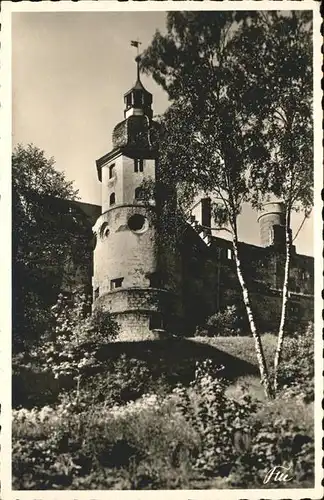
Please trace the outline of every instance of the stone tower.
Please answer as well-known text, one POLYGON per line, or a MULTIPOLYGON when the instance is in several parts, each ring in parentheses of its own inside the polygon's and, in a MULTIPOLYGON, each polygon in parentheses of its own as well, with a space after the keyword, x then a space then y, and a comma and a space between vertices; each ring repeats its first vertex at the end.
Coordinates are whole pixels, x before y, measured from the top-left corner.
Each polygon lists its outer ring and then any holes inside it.
POLYGON ((266 247, 271 246, 280 247, 285 245, 285 208, 284 204, 280 201, 271 201, 263 204, 262 209, 258 217, 258 221, 260 225, 261 246, 266 247))
POLYGON ((98 176, 102 186, 102 212, 93 229, 96 236, 96 245, 94 251, 93 294, 93 308, 100 307, 111 312, 120 325, 120 340, 136 340, 153 339, 159 337, 168 326, 167 310, 172 299, 170 292, 163 280, 157 244, 157 218, 156 201, 152 195, 150 200, 141 196, 141 187, 144 180, 156 183, 158 167, 157 144, 158 124, 152 120, 152 95, 144 88, 140 79, 139 66, 139 59, 137 56, 137 79, 135 84, 124 96, 124 120, 115 126, 112 136, 112 150, 96 161, 98 176))

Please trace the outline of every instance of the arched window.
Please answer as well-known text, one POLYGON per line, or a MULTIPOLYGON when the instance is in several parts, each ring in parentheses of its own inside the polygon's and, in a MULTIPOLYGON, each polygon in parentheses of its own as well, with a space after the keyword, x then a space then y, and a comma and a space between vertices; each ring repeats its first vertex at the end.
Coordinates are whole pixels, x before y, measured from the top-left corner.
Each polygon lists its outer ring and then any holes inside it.
POLYGON ((129 109, 131 107, 132 103, 132 94, 128 94, 126 97, 126 105, 129 109))
POLYGON ((115 174, 115 164, 113 164, 109 166, 109 179, 113 178, 115 174))
POLYGON ((102 239, 108 236, 109 234, 109 230, 108 223, 106 222, 104 222, 101 227, 99 232, 100 236, 102 239))
POLYGON ((114 205, 116 202, 115 192, 114 194, 113 192, 110 196, 110 205, 114 205))
POLYGON ((143 172, 144 168, 144 160, 142 159, 134 159, 134 172, 143 172))

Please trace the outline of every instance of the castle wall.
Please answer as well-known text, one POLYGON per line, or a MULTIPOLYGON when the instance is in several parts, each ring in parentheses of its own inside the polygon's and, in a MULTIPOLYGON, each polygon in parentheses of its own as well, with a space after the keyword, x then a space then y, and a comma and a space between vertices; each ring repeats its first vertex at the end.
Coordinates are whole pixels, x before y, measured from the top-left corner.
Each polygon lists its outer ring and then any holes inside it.
MULTIPOLYGON (((214 238, 211 248, 204 245, 195 231, 191 230, 186 236, 183 246, 183 300, 188 334, 193 334, 197 325, 204 325, 207 319, 218 311, 224 309, 229 305, 236 305, 246 324, 246 330, 248 331, 247 319, 240 286, 237 278, 235 261, 233 255, 231 242, 220 238, 214 238)), ((279 251, 272 247, 265 248, 247 244, 241 242, 240 249, 242 270, 249 290, 252 307, 258 329, 264 332, 277 331, 279 326, 281 311, 281 298, 285 261, 285 253, 279 251)), ((313 288, 314 284, 313 258, 293 253, 291 261, 290 280, 290 296, 288 308, 288 323, 291 330, 305 327, 309 321, 313 320, 314 310, 313 288)))
MULTIPOLYGON (((122 326, 121 337, 126 335, 128 340, 156 338, 156 333, 149 328, 152 314, 163 313, 166 324, 170 316, 174 332, 179 333, 183 330, 176 325, 175 317, 184 315, 186 319, 186 333, 192 335, 197 325, 203 324, 209 316, 229 305, 237 304, 244 313, 240 287, 236 275, 235 263, 231 250, 232 246, 230 241, 215 237, 211 247, 207 247, 192 228, 188 229, 181 248, 182 260, 182 269, 175 264, 168 253, 168 246, 162 249, 167 253, 161 260, 158 255, 153 229, 155 221, 154 207, 148 208, 139 206, 125 207, 126 212, 122 214, 121 207, 117 207, 101 215, 97 225, 97 256, 95 262, 95 276, 101 276, 100 280, 93 280, 93 292, 100 285, 103 296, 97 300, 97 305, 101 304, 113 313, 119 315, 119 321, 122 326), (142 211, 150 219, 151 229, 139 236, 133 233, 126 227, 128 216, 142 211), (159 269, 162 264, 168 267, 173 282, 163 282, 164 291, 151 288, 149 274, 159 269), (110 290, 110 279, 124 276, 123 289, 110 290), (100 236, 100 229, 105 222, 111 231, 107 236, 100 236), (180 312, 176 310, 179 303, 184 305, 184 310, 180 312), (110 237, 115 234, 116 239, 110 237)), ((251 301, 258 329, 262 331, 276 331, 280 322, 281 302, 280 296, 284 275, 285 253, 270 247, 265 248, 241 243, 242 267, 251 295, 251 301)), ((293 252, 291 260, 289 314, 292 329, 306 324, 313 319, 314 309, 314 258, 293 252)), ((85 239, 84 244, 89 246, 89 256, 88 265, 83 268, 71 261, 67 262, 63 279, 62 289, 67 292, 78 286, 85 288, 91 286, 91 245, 85 239)))

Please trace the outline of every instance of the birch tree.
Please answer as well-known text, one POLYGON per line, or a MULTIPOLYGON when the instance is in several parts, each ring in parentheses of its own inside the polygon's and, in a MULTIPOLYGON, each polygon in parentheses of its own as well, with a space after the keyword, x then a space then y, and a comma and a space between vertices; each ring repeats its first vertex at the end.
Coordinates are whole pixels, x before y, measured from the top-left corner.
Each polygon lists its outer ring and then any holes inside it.
POLYGON ((265 196, 275 196, 284 202, 286 211, 285 220, 285 265, 282 298, 281 316, 274 362, 274 391, 278 390, 278 370, 282 354, 287 318, 289 295, 289 274, 291 263, 291 250, 293 241, 291 223, 292 211, 304 212, 304 221, 311 213, 313 198, 313 142, 312 119, 312 46, 311 13, 306 11, 293 11, 284 15, 277 12, 265 13, 260 12, 253 27, 254 38, 260 50, 259 58, 251 59, 250 54, 253 47, 248 43, 252 38, 247 39, 244 45, 245 53, 242 58, 243 64, 249 64, 251 74, 256 75, 262 74, 263 86, 269 90, 269 96, 264 100, 263 111, 263 128, 267 143, 267 147, 271 154, 270 160, 256 166, 251 176, 253 187, 257 195, 255 200, 262 201, 265 196))
POLYGON ((167 18, 167 32, 165 36, 157 32, 150 46, 143 55, 142 68, 154 78, 168 93, 171 105, 164 117, 165 137, 160 146, 160 161, 173 182, 185 187, 184 191, 190 192, 190 188, 207 193, 215 199, 214 212, 216 221, 231 234, 237 273, 255 347, 260 374, 266 397, 271 397, 272 391, 260 336, 256 326, 242 266, 238 233, 238 219, 243 203, 250 200, 249 183, 250 173, 259 162, 269 160, 263 136, 260 132, 262 122, 259 118, 263 95, 257 80, 253 81, 240 61, 243 34, 248 30, 251 16, 243 13, 223 12, 169 12, 167 18))

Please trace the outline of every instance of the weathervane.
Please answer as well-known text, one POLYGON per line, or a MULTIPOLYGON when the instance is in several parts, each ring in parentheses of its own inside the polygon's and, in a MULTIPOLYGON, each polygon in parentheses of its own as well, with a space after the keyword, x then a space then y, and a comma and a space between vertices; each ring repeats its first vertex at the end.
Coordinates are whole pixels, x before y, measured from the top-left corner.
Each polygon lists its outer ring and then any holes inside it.
POLYGON ((137 49, 137 57, 139 57, 139 45, 141 45, 141 41, 140 43, 139 39, 135 40, 131 40, 131 42, 130 42, 132 47, 136 47, 137 49))

